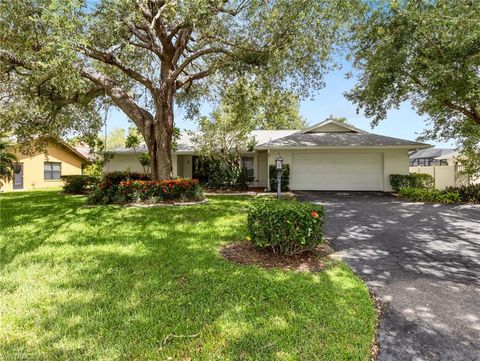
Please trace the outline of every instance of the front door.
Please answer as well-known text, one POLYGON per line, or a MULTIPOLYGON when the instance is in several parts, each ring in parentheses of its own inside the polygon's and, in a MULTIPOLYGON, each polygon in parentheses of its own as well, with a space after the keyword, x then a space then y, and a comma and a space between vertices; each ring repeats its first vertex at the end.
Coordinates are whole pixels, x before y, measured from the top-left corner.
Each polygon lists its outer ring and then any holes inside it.
POLYGON ((194 179, 198 179, 202 176, 201 172, 201 168, 200 159, 198 156, 192 156, 192 178, 194 179))
POLYGON ((22 163, 18 163, 16 164, 15 165, 14 172, 13 189, 23 189, 23 165, 22 163))

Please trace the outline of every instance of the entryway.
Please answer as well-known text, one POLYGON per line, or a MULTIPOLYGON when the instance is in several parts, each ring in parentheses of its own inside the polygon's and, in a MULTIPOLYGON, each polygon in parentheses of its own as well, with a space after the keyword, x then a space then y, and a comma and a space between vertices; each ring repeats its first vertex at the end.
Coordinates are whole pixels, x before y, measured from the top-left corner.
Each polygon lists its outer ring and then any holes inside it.
POLYGON ((14 169, 14 173, 13 188, 14 190, 18 190, 23 189, 24 185, 23 184, 23 164, 21 163, 16 163, 14 169))

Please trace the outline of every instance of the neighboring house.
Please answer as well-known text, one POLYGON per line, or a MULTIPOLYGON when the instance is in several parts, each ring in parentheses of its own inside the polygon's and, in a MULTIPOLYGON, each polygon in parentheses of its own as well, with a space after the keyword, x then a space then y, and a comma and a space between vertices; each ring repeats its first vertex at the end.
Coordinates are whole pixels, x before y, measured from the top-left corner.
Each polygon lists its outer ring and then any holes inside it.
MULTIPOLYGON (((294 190, 347 190, 370 191, 392 191, 389 181, 389 174, 409 174, 409 151, 431 147, 430 145, 396 138, 373 134, 347 124, 329 119, 323 122, 302 130, 258 130, 251 133, 257 144, 253 152, 246 152, 241 159, 254 180, 249 184, 254 187, 268 187, 269 165, 274 164, 276 158, 279 154, 290 167, 290 188, 294 190)), ((173 175, 181 177, 194 177, 199 160, 190 137, 186 134, 182 134, 178 142, 177 150, 172 153, 173 175)), ((132 149, 119 149, 113 151, 114 157, 104 168, 106 172, 120 170, 144 171, 137 159, 138 154, 146 151, 145 146, 136 149, 136 155, 132 149)))
POLYGON ((416 150, 410 153, 409 158, 410 162, 410 166, 423 166, 444 165, 448 165, 448 161, 440 157, 444 155, 453 153, 455 149, 447 148, 432 148, 428 149, 422 149, 416 150))
MULTIPOLYGON (((411 173, 418 173, 429 174, 434 178, 435 184, 435 188, 439 189, 443 189, 450 186, 459 186, 477 183, 480 183, 480 177, 476 176, 470 176, 463 173, 463 167, 461 163, 463 156, 452 149, 438 149, 436 152, 434 147, 433 149, 426 149, 433 152, 427 154, 429 155, 443 154, 435 157, 432 162, 428 163, 431 165, 419 166, 411 166, 409 169, 411 173)), ((420 153, 424 151, 420 151, 415 153, 420 153)), ((424 152, 422 156, 426 156, 424 152)))
POLYGON ((62 186, 63 182, 60 176, 71 175, 77 175, 82 174, 83 167, 90 162, 86 157, 74 148, 62 142, 49 141, 45 152, 39 152, 33 155, 26 155, 22 154, 13 146, 9 151, 15 154, 18 161, 15 168, 14 180, 1 186, 1 191, 20 190, 29 190, 48 187, 62 186))

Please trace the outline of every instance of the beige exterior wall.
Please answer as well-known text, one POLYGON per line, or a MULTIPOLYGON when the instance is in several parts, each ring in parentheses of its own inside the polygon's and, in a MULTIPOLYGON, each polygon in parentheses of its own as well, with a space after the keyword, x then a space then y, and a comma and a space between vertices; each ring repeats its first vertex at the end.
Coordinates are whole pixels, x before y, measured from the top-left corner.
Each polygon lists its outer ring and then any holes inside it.
POLYGON ((316 149, 308 150, 304 149, 300 150, 270 150, 268 156, 268 164, 275 164, 275 160, 279 153, 283 159, 285 164, 289 164, 292 171, 292 154, 316 154, 321 153, 325 154, 340 153, 380 153, 383 157, 383 191, 388 192, 392 191, 392 189, 389 180, 389 174, 409 174, 409 162, 407 149, 336 149, 332 148, 330 149, 326 149, 320 150, 316 149))
MULTIPOLYGON (((139 154, 130 153, 126 154, 121 154, 117 153, 104 167, 103 170, 105 173, 117 171, 129 171, 143 173, 144 169, 138 160, 139 154)), ((191 177, 191 160, 191 156, 172 154, 172 167, 174 176, 187 177, 191 177), (185 172, 190 175, 184 175, 185 172), (188 172, 188 167, 190 167, 190 169, 188 172)))
POLYGON ((441 190, 449 186, 458 186, 471 184, 478 183, 478 179, 469 177, 460 173, 456 165, 449 165, 447 166, 424 166, 410 167, 409 169, 410 173, 418 173, 429 174, 434 178, 435 182, 435 188, 441 190))
MULTIPOLYGON (((268 187, 268 180, 269 164, 274 164, 278 153, 282 156, 285 164, 289 164, 292 170, 292 154, 299 153, 315 154, 320 153, 328 154, 337 153, 375 153, 380 155, 383 160, 383 191, 387 192, 392 191, 389 181, 389 174, 409 174, 409 166, 408 153, 407 149, 361 149, 357 148, 347 149, 336 149, 335 148, 320 150, 316 149, 308 150, 281 150, 259 151, 255 153, 246 153, 245 156, 254 156, 254 175, 255 181, 249 184, 254 187, 268 187)), ((105 172, 128 170, 142 172, 143 170, 134 154, 116 154, 112 160, 104 167, 105 172)), ((174 176, 188 178, 192 177, 192 155, 178 154, 174 154, 172 157, 174 176)))
MULTIPOLYGON (((61 162, 61 175, 78 175, 82 173, 82 163, 86 164, 86 161, 62 145, 50 144, 47 147, 46 153, 39 153, 32 156, 26 156, 16 151, 10 150, 17 155, 18 162, 23 164, 23 190, 30 190, 50 187, 63 186, 63 180, 44 180, 44 162, 61 162)), ((5 184, 0 188, 4 191, 9 191, 13 190, 13 184, 11 182, 5 184)))
POLYGON ((138 160, 138 155, 133 154, 120 154, 116 153, 118 154, 114 154, 113 158, 108 161, 104 167, 104 172, 125 171, 139 172, 142 173, 144 172, 143 168, 138 160))

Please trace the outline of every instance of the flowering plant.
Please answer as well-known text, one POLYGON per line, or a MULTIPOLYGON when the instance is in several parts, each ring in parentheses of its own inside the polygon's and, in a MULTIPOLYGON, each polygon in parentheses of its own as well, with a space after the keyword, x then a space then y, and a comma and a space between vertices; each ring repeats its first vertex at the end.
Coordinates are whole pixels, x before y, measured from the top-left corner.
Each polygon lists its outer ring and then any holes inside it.
POLYGON ((98 188, 96 198, 101 200, 97 202, 93 198, 92 203, 118 203, 139 202, 153 202, 178 201, 199 200, 204 198, 203 191, 197 179, 190 179, 176 178, 178 179, 162 180, 128 179, 121 180, 117 183, 102 181, 98 188))

